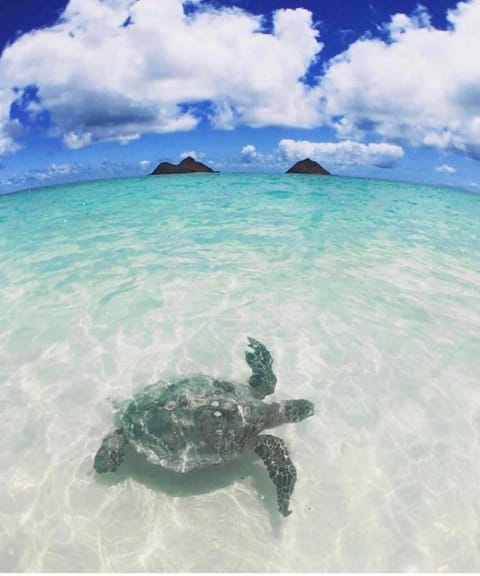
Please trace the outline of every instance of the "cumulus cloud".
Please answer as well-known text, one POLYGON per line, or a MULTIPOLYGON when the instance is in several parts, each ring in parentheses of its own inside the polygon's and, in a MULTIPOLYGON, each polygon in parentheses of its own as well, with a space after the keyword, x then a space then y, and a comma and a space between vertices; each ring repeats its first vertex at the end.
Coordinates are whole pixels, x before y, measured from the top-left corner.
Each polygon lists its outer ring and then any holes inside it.
POLYGON ((256 159, 258 154, 255 146, 251 144, 248 144, 243 147, 241 151, 241 155, 242 161, 246 163, 250 163, 256 159))
POLYGON ((441 173, 452 174, 456 172, 456 169, 453 167, 449 165, 445 164, 437 166, 435 168, 436 171, 441 173))
POLYGON ((12 120, 10 118, 10 111, 12 96, 11 91, 2 88, 0 84, 0 156, 10 152, 14 152, 18 147, 15 141, 15 131, 19 128, 18 121, 12 120))
POLYGON ((14 87, 21 90, 34 86, 38 88, 35 106, 49 112, 55 136, 61 137, 68 148, 78 148, 103 140, 113 140, 125 143, 145 133, 192 130, 200 120, 199 108, 210 102, 210 120, 217 128, 231 128, 239 124, 255 126, 280 125, 313 126, 319 122, 318 106, 313 90, 301 80, 322 47, 312 23, 311 13, 303 9, 279 9, 273 15, 273 31, 267 33, 262 27, 262 19, 237 8, 214 9, 211 5, 195 1, 195 11, 187 15, 181 0, 70 0, 61 18, 54 26, 25 34, 4 50, 0 62, 0 144, 5 152, 12 146, 5 129, 14 87))
POLYGON ((374 139, 455 151, 480 160, 480 67, 475 56, 480 52, 480 0, 461 2, 447 14, 448 29, 434 29, 428 11, 420 5, 411 15, 395 14, 382 28, 383 39, 365 36, 325 64, 321 75, 313 81, 305 81, 322 48, 310 11, 301 8, 276 10, 272 16, 272 26, 267 30, 261 17, 238 8, 217 7, 203 0, 70 0, 57 24, 22 35, 4 50, 0 58, 0 155, 16 150, 21 122, 35 121, 41 114, 50 119, 50 134, 63 140, 65 146, 74 149, 109 140, 126 144, 144 134, 192 130, 205 119, 216 129, 230 130, 240 126, 289 126, 309 128, 325 125, 333 126, 339 138, 350 142, 374 135, 374 139), (10 111, 13 102, 23 106, 23 115, 13 118, 10 111), (35 100, 24 97, 35 86, 35 100))
POLYGON ((480 53, 480 0, 461 2, 447 14, 449 26, 446 31, 433 28, 425 8, 420 8, 411 16, 396 13, 384 29, 388 35, 387 41, 371 38, 364 38, 355 42, 344 52, 331 60, 319 87, 325 107, 340 137, 361 138, 368 131, 387 138, 395 138, 416 146, 426 145, 445 150, 453 150, 480 160, 480 67, 474 53, 480 53))
POLYGON ((397 145, 386 143, 373 143, 365 144, 349 140, 338 142, 315 142, 303 140, 282 139, 278 145, 279 151, 283 157, 289 160, 298 160, 309 157, 318 161, 340 166, 361 165, 371 165, 384 168, 393 167, 397 161, 403 157, 403 148, 397 145))

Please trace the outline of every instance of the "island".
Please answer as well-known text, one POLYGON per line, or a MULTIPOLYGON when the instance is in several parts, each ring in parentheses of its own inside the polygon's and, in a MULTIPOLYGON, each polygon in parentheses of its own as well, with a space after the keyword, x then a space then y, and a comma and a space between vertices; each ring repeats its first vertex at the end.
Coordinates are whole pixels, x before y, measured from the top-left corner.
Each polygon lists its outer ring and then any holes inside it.
POLYGON ((331 175, 331 173, 324 168, 318 163, 314 161, 309 158, 299 161, 290 168, 286 173, 308 174, 325 175, 331 175))
POLYGON ((182 160, 179 164, 173 164, 169 162, 161 162, 150 175, 178 174, 193 173, 214 173, 215 171, 206 165, 189 156, 182 160))

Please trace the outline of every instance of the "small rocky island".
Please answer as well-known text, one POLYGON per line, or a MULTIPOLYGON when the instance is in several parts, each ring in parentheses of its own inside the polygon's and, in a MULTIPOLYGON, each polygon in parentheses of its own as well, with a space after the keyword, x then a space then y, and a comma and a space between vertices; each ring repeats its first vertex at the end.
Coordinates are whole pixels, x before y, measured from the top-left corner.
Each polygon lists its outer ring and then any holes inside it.
POLYGON ((286 173, 308 174, 327 175, 331 175, 331 173, 324 168, 318 163, 314 161, 309 158, 299 161, 290 168, 286 173))
POLYGON ((215 171, 206 165, 189 156, 184 159, 178 164, 173 164, 169 162, 161 162, 150 175, 180 174, 191 173, 214 173, 215 171))

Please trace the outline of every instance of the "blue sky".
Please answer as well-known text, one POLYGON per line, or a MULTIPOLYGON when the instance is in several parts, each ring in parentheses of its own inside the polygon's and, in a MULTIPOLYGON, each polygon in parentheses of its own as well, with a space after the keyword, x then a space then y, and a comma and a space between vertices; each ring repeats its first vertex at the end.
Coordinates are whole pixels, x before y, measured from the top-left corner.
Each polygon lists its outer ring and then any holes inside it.
POLYGON ((255 171, 282 172, 298 159, 311 156, 335 174, 440 183, 480 190, 480 0, 464 2, 438 0, 419 3, 408 0, 277 0, 69 0, 0 0, 0 192, 66 181, 146 174, 161 160, 177 161, 188 153, 222 171, 255 171))

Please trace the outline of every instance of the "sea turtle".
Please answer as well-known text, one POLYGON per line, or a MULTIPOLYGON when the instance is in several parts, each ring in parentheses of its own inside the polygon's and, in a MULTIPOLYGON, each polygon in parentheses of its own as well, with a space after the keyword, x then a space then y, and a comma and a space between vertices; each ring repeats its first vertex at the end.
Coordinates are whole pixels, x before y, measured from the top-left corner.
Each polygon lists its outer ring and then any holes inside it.
POLYGON ((272 357, 264 345, 255 339, 248 337, 250 350, 246 352, 246 360, 252 371, 247 385, 234 383, 204 375, 198 375, 177 378, 169 383, 161 382, 148 386, 136 394, 117 412, 118 429, 106 436, 94 459, 94 469, 99 473, 116 471, 123 460, 127 443, 146 456, 149 461, 176 472, 185 472, 197 468, 220 464, 234 459, 243 453, 253 450, 263 461, 276 488, 279 511, 286 517, 291 512, 288 507, 296 479, 296 471, 283 440, 270 434, 261 434, 264 430, 289 422, 298 422, 312 415, 314 411, 314 403, 302 399, 273 403, 262 402, 264 397, 274 392, 277 379, 272 370, 272 357))

